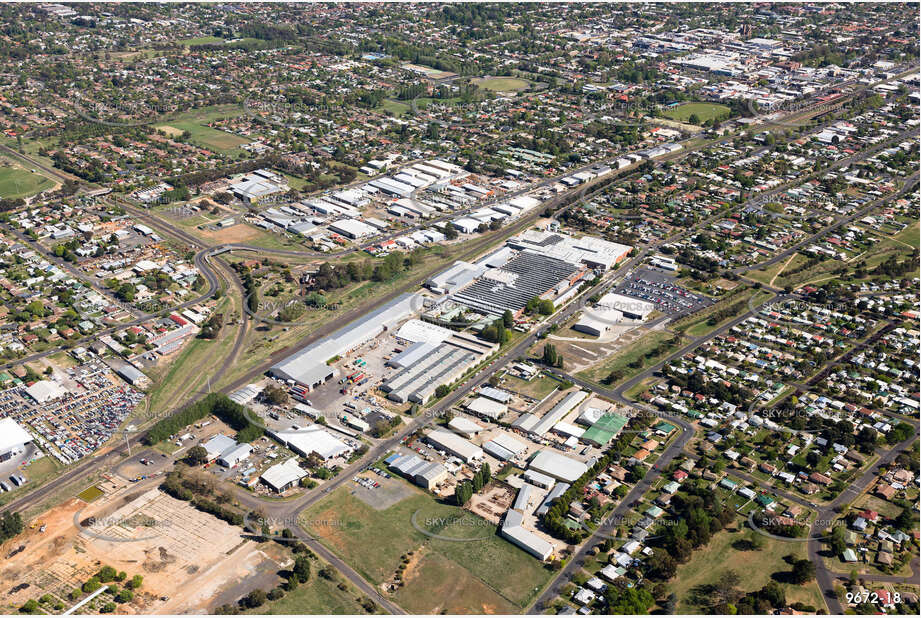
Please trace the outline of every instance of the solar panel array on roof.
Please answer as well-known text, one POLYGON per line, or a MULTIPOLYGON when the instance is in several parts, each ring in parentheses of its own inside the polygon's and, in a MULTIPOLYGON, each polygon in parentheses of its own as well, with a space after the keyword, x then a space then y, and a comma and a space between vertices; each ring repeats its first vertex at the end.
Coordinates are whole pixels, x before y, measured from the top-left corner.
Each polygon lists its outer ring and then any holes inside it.
POLYGON ((573 276, 578 270, 577 266, 568 262, 529 251, 524 251, 500 268, 494 270, 517 275, 506 282, 500 282, 484 279, 478 280, 454 295, 453 300, 488 314, 501 315, 506 310, 517 312, 523 309, 532 298, 542 295, 573 276))

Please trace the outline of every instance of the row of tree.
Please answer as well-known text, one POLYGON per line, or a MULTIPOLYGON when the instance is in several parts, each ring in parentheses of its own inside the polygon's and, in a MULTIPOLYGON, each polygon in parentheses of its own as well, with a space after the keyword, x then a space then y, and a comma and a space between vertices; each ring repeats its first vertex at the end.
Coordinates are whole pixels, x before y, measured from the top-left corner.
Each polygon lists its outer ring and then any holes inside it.
POLYGON ((488 463, 484 463, 481 467, 475 474, 472 480, 466 480, 456 485, 454 497, 455 503, 459 506, 463 506, 467 504, 474 494, 478 493, 491 480, 491 470, 488 463))
POLYGON ((164 440, 175 434, 183 428, 212 414, 237 431, 236 439, 240 442, 251 442, 263 434, 264 428, 255 424, 251 421, 253 414, 247 412, 245 407, 233 401, 223 394, 219 393, 210 393, 202 399, 187 406, 175 414, 161 420, 149 430, 144 440, 146 444, 152 445, 164 440))

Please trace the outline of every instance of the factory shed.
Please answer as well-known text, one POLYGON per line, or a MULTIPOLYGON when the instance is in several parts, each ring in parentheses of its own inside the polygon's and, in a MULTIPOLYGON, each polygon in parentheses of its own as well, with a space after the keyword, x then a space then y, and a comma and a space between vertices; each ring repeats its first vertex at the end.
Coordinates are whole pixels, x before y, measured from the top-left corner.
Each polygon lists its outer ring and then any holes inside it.
POLYGON ((588 470, 588 466, 584 463, 546 449, 541 451, 531 460, 529 468, 552 477, 560 481, 571 483, 577 480, 588 470))
POLYGON ((286 380, 291 380, 310 389, 336 376, 336 368, 327 365, 327 361, 337 356, 342 356, 386 330, 394 327, 401 321, 413 313, 416 306, 420 305, 413 294, 404 294, 357 321, 341 328, 329 336, 294 353, 272 367, 269 371, 273 376, 286 380))
POLYGON ((448 426, 451 430, 465 438, 470 438, 478 434, 483 431, 483 427, 474 422, 462 417, 455 417, 449 421, 448 426))
POLYGON ((300 466, 295 458, 290 458, 284 462, 275 465, 267 469, 260 477, 261 481, 277 493, 281 493, 295 486, 299 483, 300 479, 305 477, 309 474, 300 466))
POLYGON ((223 434, 215 435, 207 441, 201 444, 205 449, 207 453, 207 457, 209 461, 215 460, 223 453, 228 451, 237 445, 237 442, 233 439, 223 434))
POLYGON ((483 459, 484 454, 482 449, 465 439, 453 433, 439 429, 435 429, 426 436, 425 440, 434 447, 445 452, 458 457, 467 463, 477 460, 483 459))
POLYGON ((466 403, 465 407, 467 411, 473 414, 482 416, 494 421, 503 417, 507 412, 507 405, 482 397, 476 397, 466 403))
POLYGON ((13 418, 4 418, 0 420, 0 462, 8 460, 22 451, 26 445, 33 441, 33 437, 20 425, 13 418))
POLYGON ((554 426, 588 396, 587 392, 581 390, 577 390, 567 395, 542 417, 540 421, 529 431, 539 437, 542 437, 554 426))
POLYGON ((331 434, 321 425, 314 424, 304 429, 297 429, 286 431, 269 432, 269 435, 285 446, 303 457, 308 457, 313 453, 317 453, 324 461, 339 456, 343 456, 352 451, 349 447, 331 434))
POLYGON ((400 403, 408 401, 424 404, 431 398, 438 386, 450 384, 461 375, 476 359, 478 355, 448 344, 440 344, 427 355, 410 366, 406 367, 384 382, 380 388, 387 393, 387 398, 400 403))
POLYGON ((523 527, 524 515, 520 510, 510 509, 506 513, 500 532, 502 536, 514 544, 541 560, 546 560, 553 554, 553 545, 532 532, 527 530, 523 527))

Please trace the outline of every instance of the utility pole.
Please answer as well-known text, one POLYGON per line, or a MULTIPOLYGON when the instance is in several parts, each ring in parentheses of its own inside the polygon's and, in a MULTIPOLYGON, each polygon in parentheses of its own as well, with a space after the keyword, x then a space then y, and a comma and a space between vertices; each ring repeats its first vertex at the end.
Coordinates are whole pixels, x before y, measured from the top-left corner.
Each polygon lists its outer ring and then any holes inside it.
POLYGON ((128 436, 129 432, 133 432, 135 429, 135 425, 132 424, 125 427, 124 434, 125 439, 128 452, 128 456, 131 457, 131 452, 130 441, 128 436))

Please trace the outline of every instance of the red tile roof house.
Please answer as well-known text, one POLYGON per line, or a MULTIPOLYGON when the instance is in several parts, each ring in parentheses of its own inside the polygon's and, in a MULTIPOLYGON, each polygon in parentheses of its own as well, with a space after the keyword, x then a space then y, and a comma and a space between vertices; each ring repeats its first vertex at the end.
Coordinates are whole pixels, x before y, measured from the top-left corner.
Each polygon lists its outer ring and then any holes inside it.
POLYGON ((858 515, 875 524, 879 518, 878 512, 871 510, 865 510, 858 515))
POLYGON ((824 485, 828 485, 832 483, 832 479, 826 476, 816 472, 809 475, 809 479, 814 482, 824 485))
POLYGON ((876 488, 875 493, 879 496, 887 500, 892 499, 896 493, 896 489, 890 485, 884 483, 880 483, 876 488))

